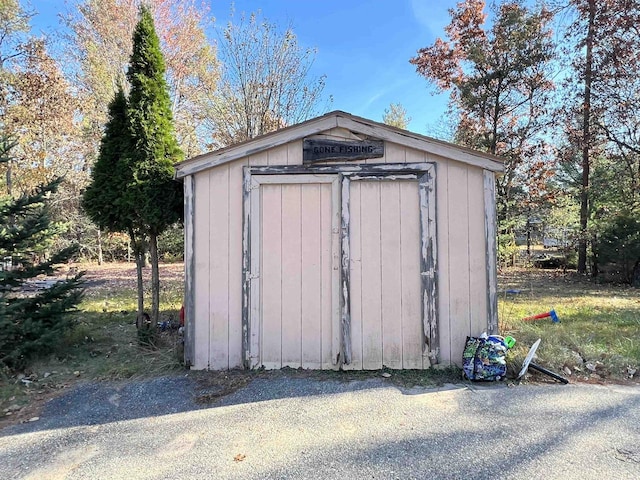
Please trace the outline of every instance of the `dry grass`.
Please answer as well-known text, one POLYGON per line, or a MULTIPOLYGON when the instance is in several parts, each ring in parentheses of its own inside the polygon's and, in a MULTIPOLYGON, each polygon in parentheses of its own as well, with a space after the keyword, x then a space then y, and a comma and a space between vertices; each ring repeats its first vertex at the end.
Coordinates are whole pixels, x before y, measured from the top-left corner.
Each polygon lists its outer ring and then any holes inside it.
MULTIPOLYGON (((160 333, 154 349, 138 345, 135 323, 137 303, 135 265, 122 263, 99 266, 90 264, 77 265, 78 269, 86 271, 86 288, 85 297, 76 315, 76 327, 52 355, 33 363, 26 371, 9 378, 0 378, 0 418, 20 414, 19 407, 34 403, 69 387, 78 382, 89 380, 118 380, 162 375, 182 368, 182 343, 176 331, 160 333)), ((183 264, 167 264, 160 267, 161 289, 161 320, 178 320, 183 294, 183 264)), ((150 290, 145 292, 145 305, 150 308, 150 290)), ((150 270, 145 269, 145 283, 149 285, 150 270)))
MULTIPOLYGON (((508 356, 511 373, 517 372, 530 345, 538 338, 542 338, 537 362, 560 373, 566 368, 571 370, 571 380, 592 381, 636 381, 640 372, 630 379, 628 372, 640 366, 640 291, 621 285, 601 284, 575 274, 531 269, 511 269, 502 272, 499 279, 500 286, 499 315, 501 334, 514 336, 518 343, 508 356), (547 311, 554 307, 561 320, 561 324, 553 324, 549 319, 523 323, 523 317, 547 311), (520 293, 505 293, 515 289, 520 293)), ((162 333, 155 349, 140 347, 137 342, 135 323, 136 297, 135 267, 131 264, 111 264, 106 266, 80 265, 80 270, 86 270, 87 288, 85 298, 77 315, 77 327, 51 357, 37 362, 19 376, 0 378, 0 418, 28 417, 31 406, 81 381, 102 379, 115 380, 161 375, 181 369, 182 351, 181 344, 176 332, 162 333)), ((181 264, 161 265, 161 314, 163 320, 177 319, 183 296, 183 268, 181 264)), ((245 384, 265 372, 210 372, 203 377, 212 398, 200 399, 207 402, 245 384)), ((439 384, 460 379, 456 369, 429 372, 384 372, 392 382, 402 386, 439 384)), ((382 372, 307 372, 289 371, 280 374, 314 376, 320 379, 344 380, 363 379, 379 376, 382 372)), ((145 303, 149 305, 149 290, 145 303)))
POLYGON ((518 342, 510 356, 512 368, 518 369, 529 347, 538 337, 542 339, 538 354, 539 363, 559 372, 570 371, 573 378, 585 381, 608 379, 615 381, 637 380, 638 374, 631 378, 629 373, 640 366, 640 292, 636 289, 623 285, 597 283, 591 278, 579 276, 572 272, 565 274, 561 271, 526 269, 508 269, 500 275, 499 321, 501 334, 514 336, 518 342), (562 322, 553 324, 549 318, 535 321, 522 321, 524 317, 545 312, 554 308, 562 322), (513 289, 520 293, 507 293, 513 289))

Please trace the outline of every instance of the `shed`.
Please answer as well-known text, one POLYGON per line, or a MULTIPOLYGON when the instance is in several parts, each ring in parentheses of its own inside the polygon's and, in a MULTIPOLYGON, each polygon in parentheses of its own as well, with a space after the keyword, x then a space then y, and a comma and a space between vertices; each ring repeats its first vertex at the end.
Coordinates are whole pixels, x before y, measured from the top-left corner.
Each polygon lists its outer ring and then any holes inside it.
POLYGON ((504 171, 503 163, 499 158, 342 112, 336 111, 245 142, 190 159, 176 166, 176 176, 185 180, 185 361, 194 369, 264 368, 355 369, 425 369, 437 363, 459 365, 466 336, 497 331, 495 212, 494 174, 504 171))

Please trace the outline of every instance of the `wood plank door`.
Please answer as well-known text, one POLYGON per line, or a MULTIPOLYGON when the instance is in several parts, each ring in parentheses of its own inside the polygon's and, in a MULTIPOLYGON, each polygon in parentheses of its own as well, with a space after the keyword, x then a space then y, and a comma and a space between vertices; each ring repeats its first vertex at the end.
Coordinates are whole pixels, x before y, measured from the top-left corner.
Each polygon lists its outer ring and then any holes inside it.
POLYGON ((340 274, 339 265, 339 180, 337 175, 252 175, 250 215, 251 308, 250 315, 250 366, 274 369, 285 367, 319 369, 337 368, 340 338, 339 321, 340 310, 339 289, 340 274))
POLYGON ((385 367, 396 369, 421 369, 430 367, 429 359, 423 357, 423 329, 421 263, 421 212, 418 180, 405 180, 363 179, 350 182, 350 273, 351 363, 342 367, 348 369, 379 369, 385 367))

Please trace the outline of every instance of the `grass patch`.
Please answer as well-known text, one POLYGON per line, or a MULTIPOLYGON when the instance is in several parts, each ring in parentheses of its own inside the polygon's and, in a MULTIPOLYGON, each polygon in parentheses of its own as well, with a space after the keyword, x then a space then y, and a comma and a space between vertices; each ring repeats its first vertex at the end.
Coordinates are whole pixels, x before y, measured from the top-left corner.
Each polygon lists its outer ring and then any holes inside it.
POLYGON ((545 271, 530 269, 514 269, 502 273, 500 281, 499 320, 501 334, 514 336, 518 343, 508 356, 511 372, 518 372, 531 344, 540 337, 542 341, 537 353, 537 363, 560 373, 571 371, 571 378, 588 381, 606 378, 617 381, 636 380, 628 374, 640 365, 640 291, 624 285, 601 284, 573 273, 564 274, 559 271, 545 271), (522 321, 524 317, 548 311, 553 308, 562 322, 553 324, 549 318, 535 321, 522 321), (519 293, 504 293, 509 290, 518 290, 519 293))
MULTIPOLYGON (((130 264, 119 264, 100 267, 87 265, 79 267, 87 272, 87 281, 85 297, 74 317, 76 326, 50 356, 34 362, 23 372, 12 376, 0 376, 0 419, 16 415, 37 398, 43 399, 67 388, 80 381, 91 380, 119 380, 157 376, 182 370, 182 343, 176 331, 160 332, 152 348, 138 345, 135 321, 137 304, 135 280, 135 267, 130 264)), ((161 321, 169 320, 178 321, 183 292, 182 265, 161 265, 161 321)), ((150 291, 145 291, 145 305, 150 308, 150 291)))
MULTIPOLYGON (((571 370, 571 380, 594 381, 636 381, 640 373, 630 380, 629 372, 640 367, 640 291, 621 285, 601 284, 571 273, 530 269, 509 269, 500 274, 499 322, 501 334, 514 336, 518 342, 507 358, 511 375, 516 375, 530 346, 538 337, 542 339, 536 362, 562 374, 565 368, 571 370), (547 311, 554 307, 562 322, 554 325, 549 319, 532 322, 521 321, 523 317, 547 311), (519 290, 518 294, 508 294, 506 290, 519 290)), ((135 266, 128 264, 100 266, 85 266, 87 283, 86 295, 75 318, 77 326, 52 355, 36 362, 19 375, 9 376, 0 372, 0 420, 28 415, 30 406, 84 380, 119 380, 157 376, 182 370, 182 346, 176 332, 161 333, 153 349, 138 346, 135 323, 136 307, 135 266)), ((286 369, 275 371, 194 372, 203 384, 201 403, 209 403, 242 387, 257 377, 285 375, 293 378, 304 377, 319 380, 349 381, 383 377, 395 385, 408 388, 415 386, 431 387, 461 381, 460 368, 452 367, 426 370, 340 371, 317 371, 286 369)), ((183 296, 182 265, 161 265, 161 320, 177 320, 183 296)), ((145 291, 145 304, 150 306, 150 291, 145 291)))

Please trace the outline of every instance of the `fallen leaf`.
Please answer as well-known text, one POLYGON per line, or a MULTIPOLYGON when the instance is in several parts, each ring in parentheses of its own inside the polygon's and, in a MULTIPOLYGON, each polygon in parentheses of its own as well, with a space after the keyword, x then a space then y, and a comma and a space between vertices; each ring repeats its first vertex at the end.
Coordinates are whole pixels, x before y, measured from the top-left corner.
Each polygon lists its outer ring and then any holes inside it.
POLYGON ((234 456, 234 460, 235 462, 239 462, 243 461, 246 457, 246 455, 241 453, 234 456))

